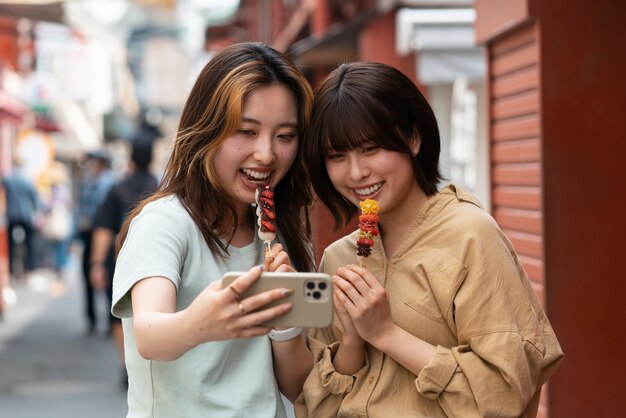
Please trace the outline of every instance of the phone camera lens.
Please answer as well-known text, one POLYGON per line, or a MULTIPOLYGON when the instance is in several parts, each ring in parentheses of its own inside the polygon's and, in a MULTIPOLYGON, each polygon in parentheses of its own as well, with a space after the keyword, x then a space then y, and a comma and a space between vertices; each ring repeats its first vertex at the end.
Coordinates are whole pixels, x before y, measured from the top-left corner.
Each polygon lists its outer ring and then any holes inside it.
POLYGON ((313 298, 316 299, 320 299, 322 295, 321 292, 317 291, 313 292, 313 298))
POLYGON ((315 283, 311 282, 307 282, 306 285, 307 289, 310 289, 311 290, 315 288, 315 283))
POLYGON ((319 283, 318 284, 318 288, 321 290, 325 290, 327 286, 325 282, 321 282, 319 283))

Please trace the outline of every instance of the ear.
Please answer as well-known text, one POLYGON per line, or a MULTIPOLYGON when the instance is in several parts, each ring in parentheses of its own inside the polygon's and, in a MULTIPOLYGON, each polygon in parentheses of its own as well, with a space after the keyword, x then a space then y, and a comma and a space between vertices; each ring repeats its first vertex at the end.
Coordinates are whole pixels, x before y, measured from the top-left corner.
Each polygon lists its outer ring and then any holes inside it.
POLYGON ((411 141, 410 146, 412 158, 418 155, 420 149, 421 143, 421 139, 419 135, 416 135, 411 141))

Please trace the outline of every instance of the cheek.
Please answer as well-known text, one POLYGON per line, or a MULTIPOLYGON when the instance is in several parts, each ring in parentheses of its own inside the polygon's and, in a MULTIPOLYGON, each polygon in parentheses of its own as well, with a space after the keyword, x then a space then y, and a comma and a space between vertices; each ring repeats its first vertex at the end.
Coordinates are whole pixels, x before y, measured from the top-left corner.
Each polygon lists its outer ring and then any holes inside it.
POLYGON ((340 165, 335 163, 331 164, 326 163, 326 170, 331 181, 335 187, 337 187, 341 185, 341 179, 343 178, 342 171, 343 171, 340 165))
POLYGON ((276 154, 278 158, 287 165, 291 165, 295 159, 298 151, 298 143, 292 144, 286 144, 280 147, 276 150, 276 154))

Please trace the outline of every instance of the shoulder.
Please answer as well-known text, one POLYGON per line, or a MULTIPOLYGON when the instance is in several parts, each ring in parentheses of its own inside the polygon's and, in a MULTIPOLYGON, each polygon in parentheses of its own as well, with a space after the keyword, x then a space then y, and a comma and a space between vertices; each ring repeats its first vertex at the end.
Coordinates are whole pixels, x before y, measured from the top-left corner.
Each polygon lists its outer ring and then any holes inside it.
POLYGON ((428 234, 430 246, 446 252, 451 256, 469 268, 477 263, 494 267, 501 266, 503 262, 510 263, 516 257, 514 249, 510 241, 490 214, 480 206, 473 196, 459 188, 445 188, 441 193, 444 200, 441 210, 437 214, 437 218, 428 234))
POLYGON ((323 253, 324 265, 327 266, 338 264, 345 264, 347 260, 355 259, 355 243, 358 237, 359 230, 356 230, 351 233, 335 241, 326 248, 323 253))
POLYGON ((443 228, 450 228, 463 235, 477 235, 490 234, 499 231, 499 227, 493 218, 482 206, 478 199, 470 193, 460 187, 453 185, 447 185, 440 193, 439 199, 442 200, 441 210, 438 215, 446 223, 442 223, 443 228))
POLYGON ((190 216, 177 197, 173 195, 162 197, 146 204, 137 216, 139 218, 157 218, 167 220, 171 222, 191 220, 190 216))
POLYGON ((96 181, 100 186, 105 187, 110 187, 114 185, 115 183, 115 177, 113 173, 109 171, 108 171, 100 175, 96 180, 96 181))
POLYGON ((182 242, 187 240, 194 232, 196 228, 192 218, 189 215, 176 196, 171 195, 163 197, 151 202, 147 203, 141 210, 132 220, 129 227, 129 238, 133 239, 138 236, 141 239, 146 239, 158 241, 161 237, 168 240, 173 240, 182 242))

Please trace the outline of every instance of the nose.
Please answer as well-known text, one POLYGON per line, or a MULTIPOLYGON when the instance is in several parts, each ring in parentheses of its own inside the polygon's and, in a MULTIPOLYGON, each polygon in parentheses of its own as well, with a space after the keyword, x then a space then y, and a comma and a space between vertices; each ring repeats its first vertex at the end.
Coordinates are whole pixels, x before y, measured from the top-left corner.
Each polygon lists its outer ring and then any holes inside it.
POLYGON ((353 154, 349 154, 348 157, 349 171, 349 175, 351 180, 357 182, 367 177, 370 173, 370 171, 364 163, 364 161, 358 156, 353 154))
POLYGON ((256 139, 253 157, 255 160, 264 165, 269 165, 274 161, 275 157, 274 143, 271 137, 267 135, 263 135, 265 136, 260 136, 256 139))

